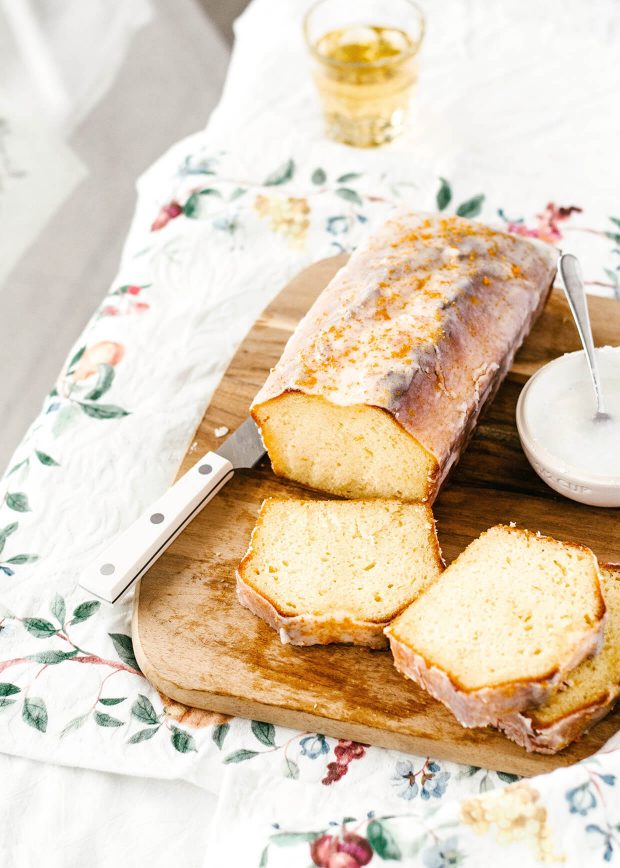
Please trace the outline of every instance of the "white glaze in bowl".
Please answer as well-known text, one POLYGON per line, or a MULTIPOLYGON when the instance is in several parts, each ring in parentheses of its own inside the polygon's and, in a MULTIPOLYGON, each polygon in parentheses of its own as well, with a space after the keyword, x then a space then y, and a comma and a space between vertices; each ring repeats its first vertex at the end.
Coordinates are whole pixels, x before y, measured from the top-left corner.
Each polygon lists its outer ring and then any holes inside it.
POLYGON ((611 507, 620 507, 620 347, 606 347, 595 350, 611 419, 606 421, 594 421, 595 400, 584 351, 566 354, 545 365, 524 386, 517 405, 516 420, 522 447, 533 468, 550 487, 564 496, 589 505, 611 507))

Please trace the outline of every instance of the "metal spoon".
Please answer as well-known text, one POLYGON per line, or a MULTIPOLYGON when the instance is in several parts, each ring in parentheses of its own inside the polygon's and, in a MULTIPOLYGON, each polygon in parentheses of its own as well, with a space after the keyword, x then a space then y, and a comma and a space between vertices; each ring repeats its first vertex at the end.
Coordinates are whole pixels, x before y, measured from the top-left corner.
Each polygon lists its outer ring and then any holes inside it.
POLYGON ((561 254, 559 262, 559 269, 570 308, 574 318, 587 360, 596 398, 596 412, 594 416, 595 421, 610 419, 610 416, 606 409, 596 357, 587 303, 587 299, 580 266, 577 258, 571 254, 561 254))

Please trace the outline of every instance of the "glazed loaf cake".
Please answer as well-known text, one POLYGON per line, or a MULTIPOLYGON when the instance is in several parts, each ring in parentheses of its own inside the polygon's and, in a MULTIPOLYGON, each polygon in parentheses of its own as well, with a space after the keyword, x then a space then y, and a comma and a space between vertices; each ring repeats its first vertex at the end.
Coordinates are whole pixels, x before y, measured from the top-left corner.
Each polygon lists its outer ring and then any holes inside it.
POLYGON ((321 294, 290 339, 281 358, 253 402, 251 412, 261 432, 275 473, 311 487, 347 497, 392 497, 408 500, 433 500, 445 476, 463 448, 481 410, 508 371, 517 350, 544 305, 556 271, 557 250, 539 242, 498 231, 464 219, 406 213, 389 220, 358 249, 321 294))
POLYGON ((596 558, 588 547, 559 541, 510 526, 493 527, 474 540, 425 592, 386 628, 396 667, 449 707, 462 725, 468 727, 496 724, 507 715, 542 704, 569 671, 602 646, 605 608, 596 558))
POLYGON ((587 659, 566 675, 562 682, 545 703, 535 708, 512 714, 500 720, 497 725, 506 735, 529 751, 544 753, 556 753, 581 736, 595 723, 611 711, 620 695, 620 564, 600 565, 601 585, 607 609, 603 645, 599 653, 587 659))
POLYGON ((385 625, 442 574, 443 564, 431 508, 424 504, 382 500, 358 501, 321 501, 269 498, 262 505, 248 551, 237 569, 237 593, 239 601, 279 633, 282 642, 300 645, 324 644, 341 642, 380 648, 388 645, 383 632, 385 625))

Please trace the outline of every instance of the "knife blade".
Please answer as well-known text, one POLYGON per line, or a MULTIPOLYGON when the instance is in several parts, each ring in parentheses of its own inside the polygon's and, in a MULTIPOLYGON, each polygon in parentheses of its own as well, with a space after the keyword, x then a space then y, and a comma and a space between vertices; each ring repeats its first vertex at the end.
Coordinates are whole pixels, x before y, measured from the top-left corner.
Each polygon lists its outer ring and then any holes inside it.
POLYGON ((233 476, 235 470, 248 469, 256 465, 266 451, 254 421, 249 417, 218 449, 203 456, 160 497, 143 512, 139 518, 102 550, 81 576, 79 584, 83 588, 106 602, 114 603, 149 569, 190 522, 233 476))

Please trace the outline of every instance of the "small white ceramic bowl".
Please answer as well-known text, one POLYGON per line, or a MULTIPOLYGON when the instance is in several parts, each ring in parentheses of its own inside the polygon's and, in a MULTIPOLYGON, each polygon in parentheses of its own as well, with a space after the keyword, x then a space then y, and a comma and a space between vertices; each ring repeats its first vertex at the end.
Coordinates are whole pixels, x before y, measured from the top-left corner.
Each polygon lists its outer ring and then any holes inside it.
POLYGON ((524 386, 517 403, 516 420, 522 447, 532 467, 551 488, 570 499, 592 506, 620 507, 620 461, 618 455, 620 451, 620 347, 605 347, 596 350, 597 358, 604 390, 612 417, 611 421, 593 422, 592 426, 606 425, 611 426, 603 431, 588 426, 594 412, 594 400, 592 392, 592 409, 585 412, 585 425, 581 413, 577 421, 571 416, 570 403, 558 403, 560 395, 567 396, 571 389, 580 389, 580 395, 592 388, 586 361, 583 351, 569 353, 550 362, 533 375, 524 386), (572 451, 571 444, 573 437, 576 448, 572 451), (610 473, 606 471, 606 464, 610 464, 610 473))

